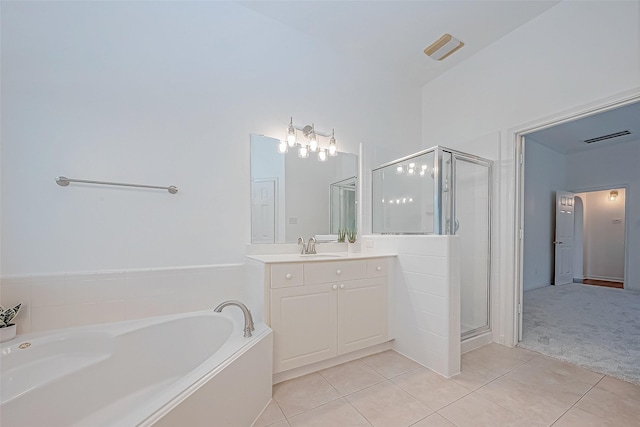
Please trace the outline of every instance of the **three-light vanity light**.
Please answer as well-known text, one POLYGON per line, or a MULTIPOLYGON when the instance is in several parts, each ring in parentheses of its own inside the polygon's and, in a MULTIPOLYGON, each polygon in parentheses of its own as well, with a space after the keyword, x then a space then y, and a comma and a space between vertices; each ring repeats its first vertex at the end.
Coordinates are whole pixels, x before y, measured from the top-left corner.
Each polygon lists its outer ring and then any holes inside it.
POLYGON ((327 160, 329 156, 337 156, 337 147, 333 128, 331 134, 321 132, 316 130, 314 124, 298 127, 294 125, 292 117, 287 128, 287 133, 286 140, 279 143, 278 148, 278 152, 283 154, 288 152, 289 148, 293 148, 297 146, 298 150, 298 157, 303 158, 308 158, 311 152, 317 153, 317 157, 319 161, 323 162, 327 160), (318 136, 329 138, 329 142, 327 148, 319 145, 318 136), (297 136, 297 131, 301 131, 305 139, 299 143, 297 136))

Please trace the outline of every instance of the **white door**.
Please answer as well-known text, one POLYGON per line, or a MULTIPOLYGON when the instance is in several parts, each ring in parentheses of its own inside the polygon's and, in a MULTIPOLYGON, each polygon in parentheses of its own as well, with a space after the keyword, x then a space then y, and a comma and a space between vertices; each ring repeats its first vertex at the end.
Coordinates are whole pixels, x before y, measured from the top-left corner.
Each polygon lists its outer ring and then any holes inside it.
POLYGON ((253 180, 251 191, 252 196, 251 203, 251 232, 252 234, 251 243, 275 243, 275 232, 276 230, 275 221, 276 201, 275 203, 276 185, 276 180, 253 180))
POLYGON ((567 191, 556 191, 556 221, 554 247, 555 247, 555 266, 554 285, 560 285, 572 283, 573 279, 573 257, 574 223, 574 210, 575 194, 567 191))

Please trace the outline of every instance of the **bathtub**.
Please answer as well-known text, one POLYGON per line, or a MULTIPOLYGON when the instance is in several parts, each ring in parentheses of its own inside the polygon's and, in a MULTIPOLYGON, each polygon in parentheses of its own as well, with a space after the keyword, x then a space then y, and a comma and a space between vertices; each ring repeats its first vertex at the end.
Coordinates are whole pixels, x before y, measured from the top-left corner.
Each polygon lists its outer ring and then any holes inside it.
POLYGON ((1 345, 0 425, 4 427, 25 426, 182 426, 250 426, 271 399, 272 369, 272 332, 264 323, 256 322, 253 338, 243 338, 242 323, 228 315, 235 308, 228 308, 220 314, 207 311, 54 331, 50 333, 23 335, 1 345))

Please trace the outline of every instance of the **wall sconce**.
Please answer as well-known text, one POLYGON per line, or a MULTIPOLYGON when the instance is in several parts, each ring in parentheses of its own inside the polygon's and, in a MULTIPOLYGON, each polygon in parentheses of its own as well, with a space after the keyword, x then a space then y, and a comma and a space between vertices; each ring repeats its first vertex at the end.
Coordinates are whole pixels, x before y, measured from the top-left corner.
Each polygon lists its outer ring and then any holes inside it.
POLYGON ((611 190, 609 194, 609 201, 615 201, 617 199, 618 195, 618 191, 616 190, 611 190))
POLYGON ((298 156, 302 158, 308 158, 310 152, 318 152, 318 160, 323 162, 327 160, 327 156, 338 156, 337 147, 333 128, 331 134, 321 132, 316 130, 314 124, 298 127, 293 124, 293 118, 291 117, 287 130, 286 143, 283 141, 278 146, 278 153, 286 153, 289 147, 293 148, 298 144, 298 156), (318 136, 329 138, 328 146, 322 148, 318 140, 318 136), (307 141, 303 142, 297 143, 297 131, 301 131, 307 141))

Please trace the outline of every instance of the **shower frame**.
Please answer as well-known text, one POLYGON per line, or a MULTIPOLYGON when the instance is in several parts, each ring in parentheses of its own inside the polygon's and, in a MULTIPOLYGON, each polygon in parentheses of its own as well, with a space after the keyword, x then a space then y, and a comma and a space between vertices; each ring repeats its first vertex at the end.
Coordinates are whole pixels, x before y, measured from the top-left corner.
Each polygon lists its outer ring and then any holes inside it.
POLYGON ((376 232, 375 227, 375 187, 372 182, 372 232, 376 234, 399 235, 455 235, 457 230, 456 223, 456 208, 455 201, 456 191, 457 161, 463 161, 487 168, 487 220, 487 275, 486 279, 487 289, 487 304, 486 308, 487 318, 486 324, 460 334, 462 341, 473 338, 491 330, 491 293, 492 231, 493 177, 493 161, 474 155, 438 145, 386 163, 372 169, 372 179, 376 171, 406 162, 417 157, 434 152, 433 165, 433 206, 434 210, 433 221, 433 232, 376 232), (446 161, 450 159, 451 166, 448 174, 444 176, 446 161), (445 201, 444 193, 450 193, 449 199, 445 201))

